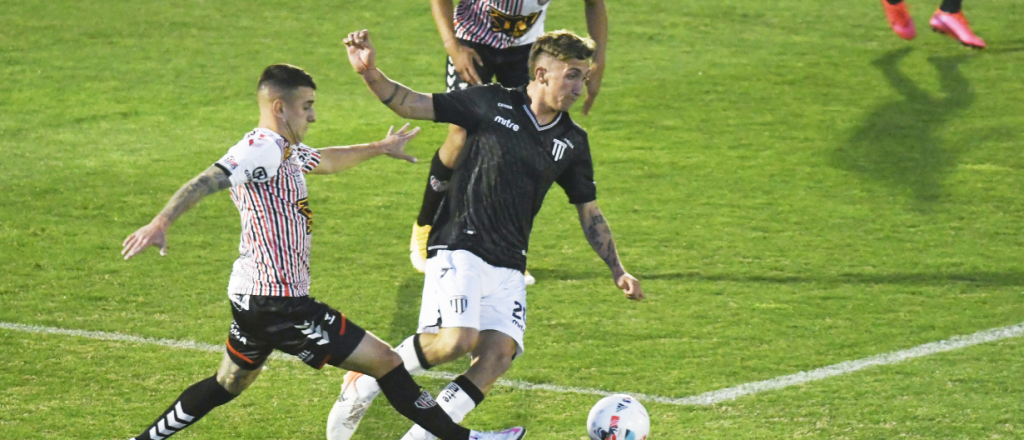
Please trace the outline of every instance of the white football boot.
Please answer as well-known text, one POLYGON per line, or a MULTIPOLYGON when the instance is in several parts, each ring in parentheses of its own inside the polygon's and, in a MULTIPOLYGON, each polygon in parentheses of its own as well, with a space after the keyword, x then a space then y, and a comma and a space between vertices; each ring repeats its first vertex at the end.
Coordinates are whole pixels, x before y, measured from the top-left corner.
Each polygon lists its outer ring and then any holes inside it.
POLYGON ((375 379, 367 375, 352 371, 345 374, 340 396, 331 409, 327 422, 327 440, 349 440, 354 434, 361 420, 371 405, 374 399, 380 392, 380 388, 375 379))
POLYGON ((523 427, 514 427, 498 432, 487 432, 471 431, 470 440, 519 440, 525 437, 526 433, 526 429, 523 427))

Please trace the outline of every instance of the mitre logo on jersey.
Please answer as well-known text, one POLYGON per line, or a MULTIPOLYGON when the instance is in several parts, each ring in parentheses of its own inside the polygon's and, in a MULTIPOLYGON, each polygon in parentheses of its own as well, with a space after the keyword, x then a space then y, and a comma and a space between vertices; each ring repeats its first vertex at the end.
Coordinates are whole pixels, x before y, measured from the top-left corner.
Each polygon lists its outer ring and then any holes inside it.
POLYGON ((564 140, 554 139, 553 144, 552 154, 555 161, 559 160, 563 157, 566 147, 574 149, 574 145, 567 139, 564 140))
POLYGON ((508 119, 504 118, 500 116, 496 116, 494 121, 506 127, 511 129, 516 132, 518 132, 520 128, 518 124, 515 123, 508 119))
POLYGON ((454 312, 461 315, 465 312, 468 307, 468 297, 459 295, 454 297, 450 300, 450 304, 454 312))
POLYGON ((524 16, 507 14, 492 7, 489 12, 491 18, 492 32, 502 33, 510 36, 514 38, 519 38, 526 34, 530 29, 538 20, 543 10, 524 16))

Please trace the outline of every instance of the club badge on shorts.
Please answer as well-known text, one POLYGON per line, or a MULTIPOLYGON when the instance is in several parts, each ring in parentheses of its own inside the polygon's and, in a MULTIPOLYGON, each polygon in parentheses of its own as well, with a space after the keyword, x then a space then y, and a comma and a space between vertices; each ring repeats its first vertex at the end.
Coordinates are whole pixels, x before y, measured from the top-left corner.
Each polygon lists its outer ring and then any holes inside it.
POLYGON ((468 307, 468 300, 466 296, 460 296, 462 295, 453 297, 450 301, 450 304, 454 312, 461 315, 465 312, 468 307))

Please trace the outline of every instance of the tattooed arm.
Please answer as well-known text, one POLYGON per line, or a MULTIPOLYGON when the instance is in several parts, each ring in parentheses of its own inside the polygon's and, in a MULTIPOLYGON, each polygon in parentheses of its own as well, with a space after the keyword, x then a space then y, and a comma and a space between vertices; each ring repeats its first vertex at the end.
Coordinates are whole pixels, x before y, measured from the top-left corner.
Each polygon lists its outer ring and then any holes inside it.
POLYGON ((360 74, 371 91, 379 100, 399 116, 409 119, 434 120, 434 108, 431 94, 416 92, 401 84, 391 80, 375 67, 375 50, 371 43, 368 31, 351 32, 344 41, 348 54, 350 62, 356 72, 360 74))
POLYGON ((638 280, 627 272, 625 270, 619 258, 609 226, 596 202, 596 201, 576 205, 578 211, 580 222, 586 237, 591 246, 612 271, 613 278, 617 286, 622 289, 628 299, 640 301, 645 297, 638 280))
POLYGON ((165 233, 172 223, 185 212, 197 204, 200 200, 206 196, 231 187, 228 174, 217 166, 211 166, 188 182, 177 191, 164 208, 148 225, 144 226, 126 238, 123 244, 122 256, 127 260, 150 246, 160 246, 160 256, 165 256, 167 246, 165 233))

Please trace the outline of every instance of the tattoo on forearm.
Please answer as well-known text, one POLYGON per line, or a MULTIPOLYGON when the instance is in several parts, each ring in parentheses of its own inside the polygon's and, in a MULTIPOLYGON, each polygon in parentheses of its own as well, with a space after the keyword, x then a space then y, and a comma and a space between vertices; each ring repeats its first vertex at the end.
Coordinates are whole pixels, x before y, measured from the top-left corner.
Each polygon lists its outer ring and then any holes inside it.
POLYGON ((585 234, 588 241, 594 250, 609 267, 613 269, 619 265, 619 260, 610 229, 602 214, 590 216, 585 229, 585 234))
POLYGON ((383 100, 382 101, 383 104, 387 106, 393 101, 397 94, 400 88, 399 84, 395 83, 393 92, 392 93, 387 99, 383 100))
POLYGON ((406 100, 410 94, 408 90, 403 94, 403 96, 399 104, 400 106, 405 104, 406 100))
POLYGON ((191 180, 179 189, 171 198, 159 215, 173 222, 185 212, 194 206, 203 198, 208 195, 230 187, 230 181, 227 175, 218 169, 204 171, 204 172, 191 180))

